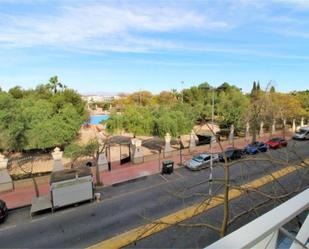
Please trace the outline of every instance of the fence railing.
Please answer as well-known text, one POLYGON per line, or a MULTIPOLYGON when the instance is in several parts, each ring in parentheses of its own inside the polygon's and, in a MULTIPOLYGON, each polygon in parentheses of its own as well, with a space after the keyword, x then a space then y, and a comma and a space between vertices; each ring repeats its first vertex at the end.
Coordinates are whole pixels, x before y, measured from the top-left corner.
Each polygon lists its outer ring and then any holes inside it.
MULTIPOLYGON (((309 214, 303 223, 296 236, 287 231, 283 226, 288 223, 294 218, 303 212, 308 211, 309 205, 309 188, 294 197, 242 227, 207 247, 205 248, 208 249, 237 248, 237 249, 246 248, 281 248, 278 243, 278 235, 280 232, 290 239, 292 241, 291 249, 308 248, 309 228, 309 214)), ((288 248, 285 245, 284 248, 288 248)))

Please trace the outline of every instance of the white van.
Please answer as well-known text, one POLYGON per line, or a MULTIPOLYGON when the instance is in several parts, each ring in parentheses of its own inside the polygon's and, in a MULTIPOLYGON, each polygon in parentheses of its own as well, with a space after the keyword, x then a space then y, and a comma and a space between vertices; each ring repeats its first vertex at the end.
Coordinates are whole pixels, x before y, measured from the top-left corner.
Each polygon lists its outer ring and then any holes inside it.
POLYGON ((309 126, 305 126, 307 127, 303 127, 299 128, 299 130, 295 132, 294 136, 293 134, 293 139, 297 139, 302 140, 309 139, 309 126))

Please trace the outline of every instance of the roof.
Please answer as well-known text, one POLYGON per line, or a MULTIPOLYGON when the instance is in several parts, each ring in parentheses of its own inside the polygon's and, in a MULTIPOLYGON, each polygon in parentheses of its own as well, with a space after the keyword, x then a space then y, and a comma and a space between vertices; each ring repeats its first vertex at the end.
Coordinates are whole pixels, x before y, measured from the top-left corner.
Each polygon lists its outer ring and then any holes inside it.
POLYGON ((81 177, 90 176, 88 175, 92 176, 91 170, 87 167, 82 167, 80 168, 72 169, 68 169, 54 172, 51 174, 50 183, 63 181, 67 180, 74 179, 77 177, 79 178, 81 177))

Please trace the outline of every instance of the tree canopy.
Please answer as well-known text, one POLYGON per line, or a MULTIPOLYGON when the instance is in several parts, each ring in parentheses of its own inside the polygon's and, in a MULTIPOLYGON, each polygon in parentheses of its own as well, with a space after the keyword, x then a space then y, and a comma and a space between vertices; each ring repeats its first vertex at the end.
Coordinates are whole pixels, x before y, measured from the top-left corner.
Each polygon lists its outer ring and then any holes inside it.
POLYGON ((13 87, 7 92, 0 92, 0 149, 10 151, 26 151, 36 149, 44 150, 58 146, 63 146, 71 142, 77 135, 81 125, 87 118, 87 113, 85 109, 85 104, 80 95, 74 90, 66 88, 59 89, 56 91, 48 85, 40 85, 35 89, 25 90, 20 87, 13 87))
POLYGON ((297 118, 301 115, 309 115, 308 91, 288 93, 282 93, 276 92, 274 86, 268 91, 261 89, 260 82, 254 80, 251 94, 244 94, 240 88, 225 82, 215 88, 207 82, 178 91, 175 88, 170 91, 163 91, 157 95, 153 95, 146 91, 140 91, 121 98, 111 103, 115 111, 111 113, 110 117, 106 122, 109 132, 116 133, 122 130, 138 135, 164 136, 167 131, 175 137, 189 132, 197 121, 207 121, 211 120, 212 110, 212 98, 214 94, 214 115, 215 121, 223 128, 229 127, 233 124, 236 129, 244 129, 246 122, 250 122, 252 129, 257 130, 262 120, 268 125, 275 119, 281 120, 297 118))

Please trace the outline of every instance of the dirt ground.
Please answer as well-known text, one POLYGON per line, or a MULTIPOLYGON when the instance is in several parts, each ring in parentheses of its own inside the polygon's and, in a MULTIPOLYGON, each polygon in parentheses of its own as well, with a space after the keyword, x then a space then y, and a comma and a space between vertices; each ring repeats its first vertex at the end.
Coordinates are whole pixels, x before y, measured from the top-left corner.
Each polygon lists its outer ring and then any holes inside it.
MULTIPOLYGON (((26 160, 22 163, 18 163, 13 160, 9 168, 10 174, 13 175, 26 174, 27 172, 38 173, 51 172, 53 168, 53 161, 51 155, 46 154, 44 155, 36 156, 34 160, 26 160)), ((129 145, 132 138, 133 138, 133 134, 123 133, 122 134, 116 135, 111 138, 110 154, 112 161, 120 161, 120 159, 125 157, 129 155, 129 145)), ((164 150, 165 142, 163 138, 142 136, 135 137, 142 140, 142 145, 144 156, 146 156, 159 153, 159 149, 164 150)), ((78 138, 78 142, 82 144, 86 144, 90 139, 96 139, 101 136, 104 136, 104 127, 101 125, 95 126, 81 127, 78 138)), ((189 134, 181 136, 181 140, 185 148, 189 146, 190 135, 189 134)), ((176 150, 180 148, 179 139, 171 139, 171 147, 176 150)), ((195 132, 209 132, 207 126, 195 126, 194 129, 195 132)), ((63 157, 62 161, 66 169, 71 167, 71 159, 63 157)), ((81 165, 86 162, 90 160, 90 158, 82 158, 75 164, 81 165)), ((197 137, 194 138, 197 140, 197 137)))

